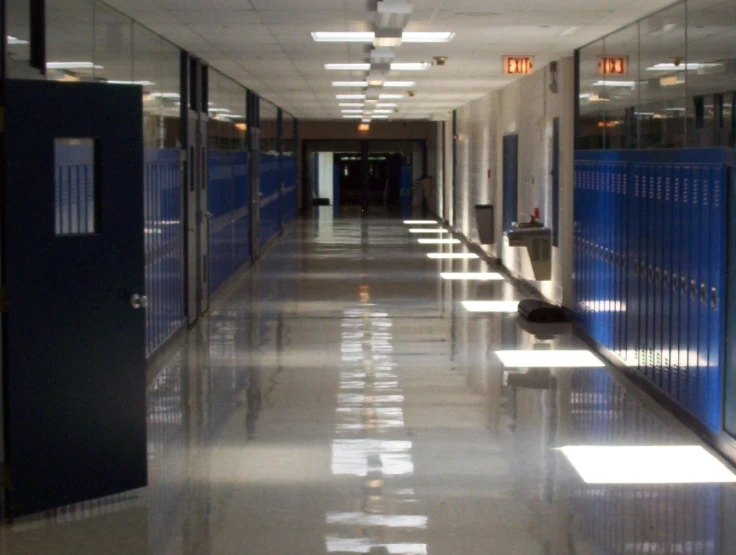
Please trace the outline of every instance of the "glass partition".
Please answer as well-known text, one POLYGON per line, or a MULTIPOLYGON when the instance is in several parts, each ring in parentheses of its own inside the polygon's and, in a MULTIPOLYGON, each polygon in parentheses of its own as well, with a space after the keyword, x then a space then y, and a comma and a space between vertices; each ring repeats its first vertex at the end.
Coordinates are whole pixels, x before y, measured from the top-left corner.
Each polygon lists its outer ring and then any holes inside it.
POLYGON ((642 149, 726 146, 734 146, 734 110, 736 59, 736 3, 731 0, 689 0, 668 7, 580 49, 579 54, 579 82, 580 92, 577 148, 581 150, 638 148, 642 149), (605 60, 626 61, 625 67, 612 65, 609 72, 600 63, 605 60))

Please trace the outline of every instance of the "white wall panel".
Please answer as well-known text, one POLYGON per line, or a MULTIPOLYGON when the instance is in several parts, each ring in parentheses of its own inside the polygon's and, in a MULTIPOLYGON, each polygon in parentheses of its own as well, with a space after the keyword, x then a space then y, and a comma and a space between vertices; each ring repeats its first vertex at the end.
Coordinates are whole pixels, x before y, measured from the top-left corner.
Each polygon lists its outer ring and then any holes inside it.
POLYGON ((493 92, 458 109, 458 164, 456 189, 457 209, 456 228, 474 242, 479 242, 473 208, 475 204, 494 203, 496 220, 496 244, 484 247, 489 254, 500 259, 513 274, 532 283, 549 299, 570 306, 572 299, 572 222, 574 95, 574 63, 572 57, 559 61, 557 75, 558 91, 555 95, 549 89, 551 78, 549 67, 541 69, 531 76, 515 81, 502 90, 493 92), (503 236, 502 216, 503 136, 510 134, 519 134, 519 189, 517 221, 527 221, 535 208, 539 208, 543 222, 550 226, 552 219, 552 124, 554 117, 560 117, 560 247, 552 250, 552 281, 536 282, 526 250, 509 247, 503 236))

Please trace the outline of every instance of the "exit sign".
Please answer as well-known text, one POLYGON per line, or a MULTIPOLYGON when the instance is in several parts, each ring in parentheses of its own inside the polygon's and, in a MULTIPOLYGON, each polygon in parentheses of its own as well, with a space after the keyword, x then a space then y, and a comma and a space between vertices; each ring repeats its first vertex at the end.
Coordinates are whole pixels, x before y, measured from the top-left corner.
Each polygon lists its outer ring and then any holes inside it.
POLYGON ((598 75, 626 75, 628 72, 628 56, 598 56, 598 75))
POLYGON ((503 59, 504 75, 522 75, 531 74, 534 69, 534 56, 504 56, 503 59))

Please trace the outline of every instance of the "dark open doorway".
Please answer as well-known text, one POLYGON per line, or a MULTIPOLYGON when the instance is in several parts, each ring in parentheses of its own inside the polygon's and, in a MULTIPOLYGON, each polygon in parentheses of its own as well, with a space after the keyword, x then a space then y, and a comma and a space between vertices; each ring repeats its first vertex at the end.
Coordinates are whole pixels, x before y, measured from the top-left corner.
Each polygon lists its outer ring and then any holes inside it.
POLYGON ((395 206, 400 203, 400 192, 403 174, 402 168, 408 165, 405 156, 401 153, 390 153, 369 153, 367 160, 366 168, 364 176, 364 163, 361 153, 339 153, 335 155, 335 189, 340 193, 335 199, 335 204, 344 206, 355 205, 382 206, 382 205, 395 206))

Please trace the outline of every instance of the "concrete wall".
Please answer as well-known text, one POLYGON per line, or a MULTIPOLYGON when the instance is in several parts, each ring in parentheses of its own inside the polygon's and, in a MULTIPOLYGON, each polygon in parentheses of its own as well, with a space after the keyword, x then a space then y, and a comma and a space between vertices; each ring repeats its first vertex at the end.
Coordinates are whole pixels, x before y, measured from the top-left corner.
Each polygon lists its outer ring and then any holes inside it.
MULTIPOLYGON (((458 114, 456 194, 456 228, 474 242, 478 242, 473 205, 488 203, 494 204, 496 220, 496 243, 482 246, 490 255, 500 259, 514 275, 530 282, 552 301, 572 306, 572 260, 574 124, 574 62, 571 57, 558 62, 557 80, 558 91, 555 95, 547 88, 551 81, 550 69, 546 67, 527 77, 516 81, 500 91, 495 91, 460 108, 458 114), (518 221, 526 221, 535 207, 539 207, 543 223, 551 225, 552 217, 551 157, 552 141, 552 122, 555 117, 560 117, 560 248, 552 248, 552 281, 535 281, 526 249, 509 247, 503 235, 502 222, 503 192, 503 137, 508 134, 519 134, 519 172, 518 221)), ((446 150, 447 166, 452 167, 452 136, 450 130, 446 150)), ((451 220, 453 207, 445 205, 442 216, 451 220)))

